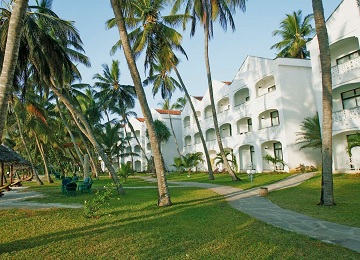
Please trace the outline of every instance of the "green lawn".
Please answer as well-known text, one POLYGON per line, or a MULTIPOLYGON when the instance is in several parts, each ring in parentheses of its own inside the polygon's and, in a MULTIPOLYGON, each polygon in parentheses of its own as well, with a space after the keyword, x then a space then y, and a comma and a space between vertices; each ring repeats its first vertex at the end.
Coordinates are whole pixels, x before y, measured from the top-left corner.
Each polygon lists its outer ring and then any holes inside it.
POLYGON ((310 216, 330 221, 347 225, 360 227, 360 201, 359 197, 360 191, 360 175, 342 174, 334 174, 334 195, 336 206, 327 207, 325 206, 318 206, 317 204, 320 200, 321 175, 319 173, 318 175, 298 186, 288 189, 281 190, 269 193, 268 199, 269 199, 281 207, 296 211, 310 216))
POLYGON ((229 175, 224 173, 218 174, 214 174, 215 180, 208 180, 208 174, 204 173, 191 173, 190 177, 187 176, 187 173, 180 174, 175 172, 167 174, 167 181, 190 181, 197 182, 210 183, 235 187, 243 189, 250 189, 250 188, 262 186, 270 184, 286 178, 293 174, 287 173, 280 173, 276 172, 272 173, 259 173, 255 174, 252 183, 249 177, 246 173, 241 173, 236 175, 242 180, 240 181, 232 181, 229 175))
MULTIPOLYGON (((0 227, 3 232, 0 242, 0 259, 129 259, 319 259, 359 259, 360 254, 338 246, 328 244, 267 225, 231 208, 224 199, 211 191, 191 188, 176 188, 170 189, 173 206, 160 208, 156 206, 157 196, 157 189, 126 189, 127 186, 150 186, 142 181, 131 178, 124 184, 127 194, 121 197, 114 195, 104 210, 101 218, 89 219, 83 218, 83 209, 19 210, 2 210, 0 227)), ((67 197, 61 194, 59 180, 55 184, 40 187, 32 185, 31 189, 43 192, 48 197, 35 200, 41 202, 81 203, 94 198, 95 194, 85 194, 74 197, 67 197)), ((110 181, 107 177, 100 180, 94 180, 94 191, 108 185, 110 181)))

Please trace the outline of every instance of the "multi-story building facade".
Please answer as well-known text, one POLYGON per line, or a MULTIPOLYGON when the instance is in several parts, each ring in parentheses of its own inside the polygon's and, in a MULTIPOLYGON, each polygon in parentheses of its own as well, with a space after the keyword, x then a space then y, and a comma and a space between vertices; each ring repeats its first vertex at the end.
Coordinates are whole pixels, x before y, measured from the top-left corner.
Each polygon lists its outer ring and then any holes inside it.
MULTIPOLYGON (((238 72, 231 82, 213 81, 215 102, 221 136, 224 148, 234 155, 238 163, 238 170, 243 171, 255 168, 257 172, 273 170, 273 166, 263 159, 266 154, 281 159, 287 164, 283 169, 279 164, 277 168, 287 171, 293 169, 301 164, 319 166, 321 159, 320 151, 314 150, 299 150, 300 146, 297 142, 297 132, 301 131, 300 126, 305 118, 314 116, 318 111, 321 124, 322 118, 322 96, 321 73, 317 36, 307 44, 311 60, 283 58, 269 59, 250 56, 246 58, 238 72)), ((360 46, 359 42, 360 34, 360 0, 343 0, 326 22, 328 32, 331 56, 333 91, 333 167, 334 171, 349 171, 360 170, 360 147, 353 147, 351 159, 347 150, 347 141, 348 137, 360 131, 360 46)), ((183 145, 183 154, 198 152, 204 153, 199 133, 189 104, 187 104, 181 114, 176 114, 176 126, 179 145, 183 145)), ((198 116, 212 162, 219 151, 215 133, 210 102, 209 94, 207 91, 203 97, 191 97, 198 116)), ((174 157, 178 157, 174 142, 170 142, 162 147, 167 166, 171 165, 174 157)), ((142 156, 138 160, 136 169, 145 170, 146 162, 142 156)), ((165 114, 153 109, 154 119, 160 118, 168 121, 165 114)), ((136 126, 139 130, 139 135, 145 138, 145 124, 142 122, 136 126)), ((149 143, 146 139, 143 144, 149 157, 151 152, 149 143)), ((205 163, 197 168, 205 171, 207 166, 205 163)))
MULTIPOLYGON (((331 57, 331 63, 333 102, 333 169, 336 171, 346 171, 359 170, 360 166, 360 147, 356 147, 352 149, 352 158, 349 157, 347 150, 347 138, 351 135, 359 132, 360 126, 360 50, 359 46, 360 30, 360 1, 356 0, 344 0, 326 21, 331 57)), ((310 52, 313 78, 313 85, 315 93, 317 108, 319 112, 320 123, 322 119, 322 94, 321 71, 319 55, 318 40, 316 36, 306 45, 310 52)))
MULTIPOLYGON (((240 172, 252 168, 259 172, 273 170, 273 166, 262 158, 266 155, 281 159, 287 164, 284 169, 277 165, 282 170, 288 171, 302 164, 311 165, 317 165, 319 160, 319 153, 311 151, 299 151, 300 146, 296 144, 297 133, 304 118, 315 115, 316 111, 315 99, 312 87, 310 61, 301 59, 278 58, 274 60, 248 56, 232 82, 213 82, 215 102, 221 136, 224 148, 233 153, 237 160, 240 172)), ((214 159, 219 150, 216 138, 208 91, 202 98, 194 97, 193 101, 207 145, 211 159, 214 159)), ((203 152, 203 148, 190 106, 187 104, 182 112, 183 124, 184 154, 195 152, 203 152)), ((206 171, 206 163, 202 166, 206 171)))

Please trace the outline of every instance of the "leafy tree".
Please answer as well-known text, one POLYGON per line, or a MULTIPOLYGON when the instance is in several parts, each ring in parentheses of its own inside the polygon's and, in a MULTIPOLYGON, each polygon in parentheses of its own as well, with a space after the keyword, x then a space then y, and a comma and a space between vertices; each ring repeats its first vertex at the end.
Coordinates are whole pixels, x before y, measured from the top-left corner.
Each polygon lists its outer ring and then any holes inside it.
POLYGON ((313 117, 309 117, 305 118, 300 126, 302 131, 301 132, 297 132, 296 135, 300 137, 297 138, 297 144, 301 145, 300 150, 305 148, 320 149, 321 151, 322 146, 321 129, 318 112, 313 117))
POLYGON ((306 48, 306 43, 311 40, 316 30, 312 27, 311 22, 313 18, 313 14, 308 14, 303 19, 301 10, 295 12, 295 10, 291 16, 291 14, 287 14, 285 19, 280 23, 280 29, 273 31, 273 36, 281 36, 282 40, 270 47, 272 49, 276 49, 280 51, 277 55, 277 57, 283 57, 300 58, 304 59, 309 57, 309 53, 306 48))
POLYGON ((321 205, 330 206, 335 205, 334 200, 333 185, 332 162, 332 88, 331 65, 331 60, 328 36, 324 15, 323 5, 321 0, 312 0, 312 3, 316 30, 320 53, 320 59, 322 79, 322 156, 322 176, 321 195, 319 204, 321 205))

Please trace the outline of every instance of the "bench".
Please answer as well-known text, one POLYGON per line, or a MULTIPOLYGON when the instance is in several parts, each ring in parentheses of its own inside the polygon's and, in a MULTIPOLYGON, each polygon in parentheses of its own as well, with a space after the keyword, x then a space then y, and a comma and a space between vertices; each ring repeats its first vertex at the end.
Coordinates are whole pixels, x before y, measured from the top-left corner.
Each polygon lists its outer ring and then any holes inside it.
POLYGON ((87 192, 90 194, 91 192, 92 183, 93 183, 92 179, 89 177, 88 177, 83 180, 85 181, 80 181, 78 185, 78 190, 82 193, 86 191, 87 192))
POLYGON ((63 194, 73 196, 77 195, 76 194, 77 186, 78 185, 69 178, 64 178, 62 181, 62 183, 61 190, 63 194))

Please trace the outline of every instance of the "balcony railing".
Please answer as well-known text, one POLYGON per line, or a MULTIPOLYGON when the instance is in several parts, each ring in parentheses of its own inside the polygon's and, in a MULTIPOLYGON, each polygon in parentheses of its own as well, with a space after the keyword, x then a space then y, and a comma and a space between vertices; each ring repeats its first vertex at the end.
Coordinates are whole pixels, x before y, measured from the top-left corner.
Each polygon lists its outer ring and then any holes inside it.
POLYGON ((331 72, 333 76, 338 76, 339 74, 343 74, 354 69, 359 68, 360 68, 360 57, 353 59, 346 62, 342 64, 334 66, 331 68, 331 72))
POLYGON ((356 108, 346 109, 339 111, 335 112, 334 111, 332 116, 333 118, 333 129, 334 131, 338 131, 343 129, 356 128, 360 127, 360 107, 356 107, 356 108))
POLYGON ((265 128, 259 129, 258 132, 259 139, 263 140, 267 140, 276 139, 279 137, 280 129, 280 125, 276 125, 278 126, 272 126, 265 128))
POLYGON ((246 102, 235 106, 234 109, 236 114, 241 118, 241 117, 245 117, 249 115, 250 114, 249 111, 249 102, 246 102))

